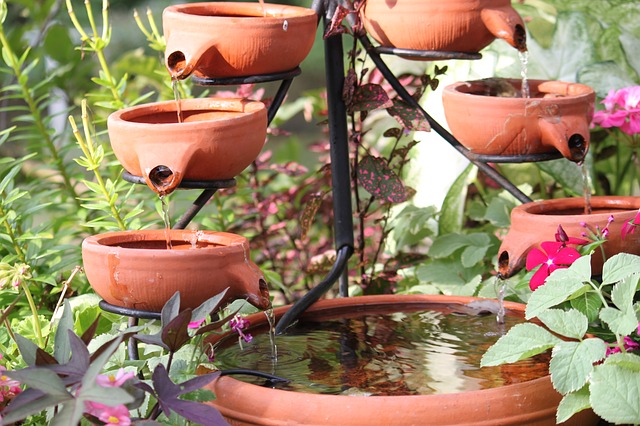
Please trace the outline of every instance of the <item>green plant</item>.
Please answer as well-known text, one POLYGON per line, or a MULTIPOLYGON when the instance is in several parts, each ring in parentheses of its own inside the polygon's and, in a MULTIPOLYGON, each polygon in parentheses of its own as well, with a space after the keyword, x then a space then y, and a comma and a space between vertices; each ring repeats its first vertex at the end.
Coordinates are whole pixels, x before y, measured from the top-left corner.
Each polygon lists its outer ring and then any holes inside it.
MULTIPOLYGON (((593 244, 587 244, 587 254, 582 256, 573 246, 586 244, 586 240, 568 238, 560 226, 554 242, 541 243, 544 251, 533 249, 527 257, 527 268, 539 267, 531 280, 531 286, 535 291, 529 297, 525 313, 527 319, 537 318, 544 326, 531 322, 517 325, 487 350, 482 359, 481 366, 489 366, 518 361, 552 349, 549 370, 554 388, 564 396, 557 410, 557 423, 564 422, 577 412, 589 408, 606 421, 618 424, 638 424, 640 420, 637 404, 640 387, 640 256, 620 252, 605 261, 601 277, 592 277, 591 256, 601 256, 597 248, 607 236, 606 228, 593 244)), ((623 227, 623 237, 633 232, 640 222, 640 213, 623 227)))
POLYGON ((171 413, 197 424, 220 425, 227 424, 215 408, 201 403, 197 400, 211 399, 212 394, 200 390, 219 375, 220 371, 195 376, 195 367, 208 358, 200 341, 187 348, 187 343, 206 332, 218 329, 228 322, 234 320, 234 313, 218 321, 206 321, 209 314, 220 309, 225 292, 206 301, 197 308, 181 310, 178 292, 162 308, 159 330, 151 335, 142 333, 148 326, 139 326, 116 331, 115 335, 95 335, 99 321, 99 317, 79 336, 73 332, 73 318, 71 305, 66 301, 55 332, 55 347, 51 355, 21 335, 15 335, 27 368, 4 371, 7 376, 25 385, 26 389, 16 395, 2 413, 2 421, 9 423, 20 421, 32 416, 49 418, 51 425, 76 425, 85 417, 95 424, 131 424, 131 413, 143 419, 155 420, 161 417, 175 424, 184 422, 171 413), (139 362, 135 373, 130 367, 118 368, 113 362, 118 350, 128 338, 147 344, 146 351, 156 354, 150 347, 156 346, 167 352, 139 362), (176 376, 174 361, 180 350, 193 350, 187 371, 178 369, 182 382, 175 384, 170 376, 176 376), (182 399, 181 396, 195 391, 195 400, 182 399), (151 375, 149 381, 139 379, 142 373, 151 375), (106 367, 107 373, 101 374, 106 367))

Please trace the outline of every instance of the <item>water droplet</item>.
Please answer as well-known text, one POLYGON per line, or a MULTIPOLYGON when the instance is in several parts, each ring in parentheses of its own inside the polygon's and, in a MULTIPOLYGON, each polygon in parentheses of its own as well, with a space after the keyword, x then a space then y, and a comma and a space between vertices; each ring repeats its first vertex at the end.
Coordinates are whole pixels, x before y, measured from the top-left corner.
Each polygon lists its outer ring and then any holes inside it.
POLYGON ((283 30, 286 31, 288 30, 288 21, 286 20, 284 20, 283 25, 283 30))

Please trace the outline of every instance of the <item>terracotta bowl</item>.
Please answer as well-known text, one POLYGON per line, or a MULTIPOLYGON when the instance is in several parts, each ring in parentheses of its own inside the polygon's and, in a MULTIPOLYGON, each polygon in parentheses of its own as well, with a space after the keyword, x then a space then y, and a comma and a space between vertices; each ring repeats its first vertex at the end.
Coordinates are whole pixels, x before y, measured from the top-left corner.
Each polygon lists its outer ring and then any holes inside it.
POLYGON ((165 64, 174 78, 185 78, 192 74, 201 77, 219 78, 258 75, 288 71, 294 69, 306 58, 314 43, 318 17, 313 10, 302 7, 274 4, 264 4, 264 10, 260 2, 209 2, 174 5, 165 9, 163 15, 163 27, 167 45, 165 53, 165 64))
POLYGON ((511 7, 511 0, 366 0, 360 16, 368 33, 383 46, 406 49, 476 53, 491 43, 496 37, 503 39, 519 50, 526 50, 526 35, 524 23, 516 11, 511 7))
MULTIPOLYGON (((499 249, 499 271, 506 278, 516 273, 525 266, 527 252, 545 241, 555 241, 555 233, 560 224, 569 237, 582 238, 581 234, 586 231, 582 224, 586 224, 590 229, 604 229, 608 222, 609 217, 613 216, 614 220, 609 224, 607 241, 603 246, 606 258, 622 252, 640 255, 640 233, 628 234, 625 239, 621 239, 621 230, 624 223, 634 218, 640 208, 640 197, 602 196, 591 197, 592 214, 584 215, 585 202, 583 198, 566 198, 538 201, 523 204, 514 208, 511 213, 511 226, 499 249)), ((599 275, 602 271, 603 259, 597 251, 592 257, 592 274, 599 275)))
POLYGON ((205 231, 167 230, 173 249, 167 249, 167 238, 164 230, 142 230, 104 233, 86 238, 82 245, 82 255, 85 273, 91 286, 99 296, 112 305, 154 312, 160 312, 165 303, 179 290, 181 299, 181 308, 195 308, 208 299, 228 288, 228 300, 243 299, 262 309, 269 306, 267 286, 263 275, 255 264, 249 260, 249 246, 246 238, 230 233, 205 231))
POLYGON ((127 171, 136 176, 143 176, 148 186, 158 193, 171 193, 183 179, 194 180, 221 180, 234 178, 248 166, 259 154, 265 142, 267 129, 267 112, 264 103, 243 99, 209 98, 180 100, 183 122, 178 124, 176 101, 170 101, 145 104, 123 109, 112 113, 108 119, 108 129, 111 145, 118 160, 127 171))
POLYGON ((465 147, 478 154, 512 156, 549 153, 558 151, 567 159, 577 162, 582 161, 588 150, 590 138, 589 126, 594 110, 595 94, 592 88, 581 84, 555 81, 529 80, 530 98, 511 97, 520 93, 522 85, 521 80, 492 78, 483 80, 455 83, 446 87, 443 92, 443 102, 446 120, 452 133, 465 147))
MULTIPOLYGON (((456 393, 428 395, 388 396, 333 395, 298 392, 263 387, 241 381, 230 376, 223 376, 213 381, 208 387, 217 397, 211 402, 232 425, 337 425, 344 426, 389 425, 399 426, 418 425, 555 425, 555 413, 562 396, 554 390, 549 375, 540 378, 494 388, 456 393)), ((381 295, 323 300, 312 305, 302 317, 318 321, 364 314, 372 315, 422 309, 464 309, 467 304, 481 300, 476 298, 433 295, 381 295)), ((592 411, 586 411, 578 414, 568 421, 567 425, 596 425, 597 418, 592 411)), ((267 319, 263 313, 249 316, 252 330, 265 327, 267 319)), ((505 306, 509 315, 523 316, 525 305, 506 302, 505 306)), ((289 307, 277 308, 275 314, 279 319, 289 307)), ((208 341, 214 344, 225 337, 219 335, 208 341)), ((507 375, 514 371, 509 366, 505 366, 507 375)), ((362 333, 374 333, 376 330, 363 330, 362 333)), ((340 357, 334 353, 326 356, 340 357)))

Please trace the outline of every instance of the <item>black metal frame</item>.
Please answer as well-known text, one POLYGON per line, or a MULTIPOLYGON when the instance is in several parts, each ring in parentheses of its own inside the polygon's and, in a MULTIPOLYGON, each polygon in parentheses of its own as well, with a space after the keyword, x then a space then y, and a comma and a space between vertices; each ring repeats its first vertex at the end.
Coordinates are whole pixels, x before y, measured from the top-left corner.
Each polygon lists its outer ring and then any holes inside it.
MULTIPOLYGON (((310 306, 318 300, 339 280, 339 296, 348 297, 347 276, 347 263, 354 251, 353 218, 346 106, 342 98, 342 91, 345 75, 343 42, 341 33, 324 38, 325 68, 327 93, 334 222, 334 243, 337 253, 333 266, 324 279, 293 305, 278 322, 275 333, 282 333, 310 306)), ((560 153, 518 156, 478 155, 465 148, 454 136, 433 119, 407 91, 383 60, 380 55, 392 55, 416 59, 447 60, 452 59, 473 60, 482 58, 479 53, 422 51, 374 46, 366 35, 356 37, 376 66, 403 101, 420 111, 433 129, 462 155, 522 203, 531 202, 529 198, 488 163, 519 163, 544 161, 561 158, 560 153)), ((190 77, 194 83, 202 86, 233 85, 282 81, 268 112, 268 123, 272 121, 285 98, 293 79, 301 73, 300 67, 293 70, 274 74, 221 79, 198 76, 190 77)), ((182 181, 179 188, 204 190, 175 225, 174 229, 184 229, 218 189, 235 186, 235 178, 225 181, 208 182, 182 181)), ((330 24, 335 10, 342 0, 315 0, 312 6, 326 29, 330 24)), ((157 318, 160 314, 132 309, 116 307, 103 301, 100 305, 102 309, 132 317, 135 324, 138 318, 157 318)), ((131 182, 144 184, 144 178, 125 173, 124 178, 131 182)), ((137 348, 130 347, 130 352, 134 350, 137 358, 137 348)))

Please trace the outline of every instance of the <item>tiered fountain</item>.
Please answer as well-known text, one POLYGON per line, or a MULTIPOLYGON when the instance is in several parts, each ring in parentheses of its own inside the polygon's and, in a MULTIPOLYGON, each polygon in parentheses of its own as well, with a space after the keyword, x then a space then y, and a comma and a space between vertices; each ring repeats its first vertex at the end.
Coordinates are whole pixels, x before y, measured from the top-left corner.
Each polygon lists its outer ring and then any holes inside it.
MULTIPOLYGON (((479 369, 480 355, 511 325, 522 320, 523 305, 505 303, 506 323, 498 325, 493 316, 500 308, 498 301, 442 296, 373 296, 317 301, 342 276, 353 249, 353 235, 347 135, 345 106, 341 97, 344 74, 342 35, 333 35, 325 39, 325 48, 336 247, 338 255, 329 275, 295 305, 276 309, 279 335, 277 360, 262 337, 269 328, 264 314, 250 317, 255 342, 239 354, 228 343, 227 335, 209 341, 218 347, 218 359, 232 369, 238 361, 243 368, 264 369, 290 380, 285 384, 245 382, 225 375, 209 385, 217 398, 212 402, 232 424, 362 425, 367 424, 555 424, 555 412, 561 397, 552 387, 545 359, 492 369, 479 369)), ((149 104, 117 112, 109 120, 109 132, 115 152, 133 182, 144 183, 161 195, 180 187, 206 190, 176 226, 182 229, 217 188, 234 185, 233 178, 254 159, 262 146, 268 124, 314 40, 318 15, 328 26, 338 3, 328 0, 309 9, 268 4, 199 3, 169 7, 163 17, 167 41, 166 64, 174 79, 191 77, 197 84, 209 85, 282 80, 280 91, 268 114, 258 101, 207 99, 181 101, 181 124, 176 102, 149 104)), ((478 59, 478 51, 499 36, 521 51, 526 50, 524 24, 507 0, 449 1, 450 10, 418 12, 399 0, 388 11, 389 3, 369 0, 362 10, 366 28, 381 46, 374 47, 366 35, 358 39, 401 98, 422 112, 435 131, 522 202, 532 201, 486 163, 539 161, 563 156, 581 162, 588 147, 588 124, 593 106, 593 93, 588 88, 553 82, 534 82, 531 99, 510 99, 521 111, 498 119, 497 124, 527 135, 516 147, 486 152, 463 144, 437 123, 407 93, 379 56, 387 53, 415 59, 478 59), (398 26, 411 32, 408 42, 394 34, 398 26), (436 28, 425 23, 429 17, 446 26, 436 28), (422 42, 436 34, 436 44, 422 42), (409 18, 420 18, 416 25, 407 24, 409 18), (542 104, 541 98, 551 98, 549 107, 542 104), (579 97, 579 107, 563 106, 574 102, 579 97), (539 120, 539 107, 547 114, 539 120), (398 20, 385 24, 383 17, 398 20), (536 125, 529 123, 532 111, 536 125)), ((104 300, 103 308, 140 316, 141 311, 157 312, 164 297, 151 301, 159 284, 166 283, 171 291, 193 296, 194 306, 209 296, 195 284, 200 281, 214 294, 229 286, 229 298, 245 298, 261 309, 269 303, 263 276, 249 259, 246 239, 231 234, 171 230, 168 239, 162 231, 105 234, 89 238, 83 247, 87 277, 104 300), (180 267, 177 273, 158 269, 174 263, 180 267), (147 259, 147 266, 136 266, 135 256, 147 259)), ((476 96, 489 103, 501 98, 476 93, 479 82, 467 82, 448 91, 449 105, 464 106, 476 96)), ((595 424, 591 411, 573 417, 569 424, 595 424)), ((498 130, 488 141, 516 139, 498 130)), ((347 297, 346 281, 340 279, 340 294, 347 297)), ((468 111, 461 119, 467 120, 476 113, 468 111)))

